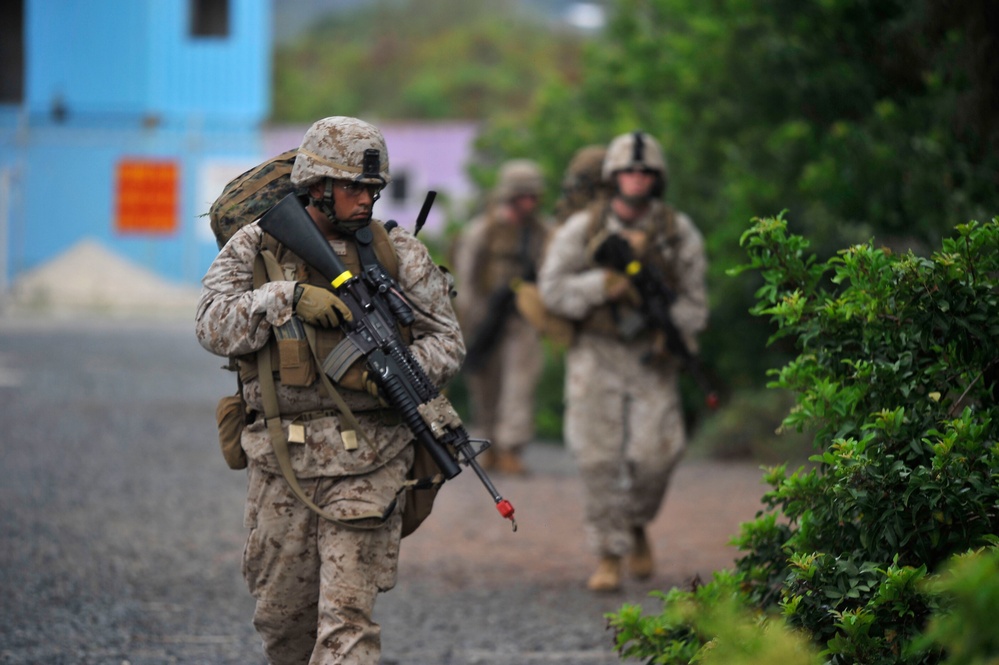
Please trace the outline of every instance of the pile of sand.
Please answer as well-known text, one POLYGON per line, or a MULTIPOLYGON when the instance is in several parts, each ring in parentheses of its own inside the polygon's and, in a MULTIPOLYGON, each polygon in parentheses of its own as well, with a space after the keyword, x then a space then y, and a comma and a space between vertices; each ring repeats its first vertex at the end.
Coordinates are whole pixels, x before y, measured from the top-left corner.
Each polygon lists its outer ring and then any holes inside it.
POLYGON ((30 313, 48 314, 71 313, 90 313, 110 316, 193 317, 200 291, 199 287, 170 283, 146 268, 130 262, 93 240, 84 240, 50 262, 22 275, 14 284, 5 309, 7 314, 30 313))

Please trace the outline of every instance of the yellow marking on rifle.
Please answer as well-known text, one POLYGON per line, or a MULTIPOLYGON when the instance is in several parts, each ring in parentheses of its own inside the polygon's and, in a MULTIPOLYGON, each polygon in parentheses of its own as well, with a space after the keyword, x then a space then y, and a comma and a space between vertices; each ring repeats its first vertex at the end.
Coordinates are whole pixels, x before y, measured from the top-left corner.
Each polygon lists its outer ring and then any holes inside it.
POLYGON ((625 269, 625 271, 628 275, 633 276, 639 273, 642 267, 640 261, 635 260, 628 263, 625 269))
POLYGON ((334 288, 337 288, 345 282, 352 278, 352 273, 348 270, 346 270, 334 279, 331 283, 334 288))

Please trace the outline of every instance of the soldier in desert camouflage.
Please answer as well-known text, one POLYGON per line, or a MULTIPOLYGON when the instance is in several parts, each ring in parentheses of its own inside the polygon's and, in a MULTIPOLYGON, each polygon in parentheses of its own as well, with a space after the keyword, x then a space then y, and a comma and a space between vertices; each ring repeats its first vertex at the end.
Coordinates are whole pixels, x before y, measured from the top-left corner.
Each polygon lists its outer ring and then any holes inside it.
POLYGON ((610 233, 625 237, 643 264, 657 266, 677 296, 670 313, 690 349, 695 349, 695 335, 706 326, 705 256, 702 237, 687 216, 663 203, 668 174, 660 145, 647 133, 635 132, 619 136, 608 147, 601 174, 610 191, 609 197, 571 216, 554 232, 539 274, 538 286, 543 303, 553 313, 575 321, 576 337, 567 352, 565 439, 578 464, 584 491, 585 529, 600 563, 587 584, 592 591, 612 591, 620 588, 623 563, 639 579, 654 573, 653 555, 646 528, 660 509, 671 473, 686 445, 678 384, 679 361, 666 352, 657 334, 641 317, 637 292, 626 275, 597 265, 593 252, 610 233))
POLYGON ((555 220, 558 225, 564 223, 571 215, 587 206, 603 194, 602 164, 606 154, 606 146, 593 144, 578 149, 570 160, 563 176, 560 196, 555 205, 555 220))
POLYGON ((465 373, 471 401, 472 431, 478 436, 492 441, 494 447, 487 450, 484 463, 503 473, 517 475, 527 473, 521 454, 535 435, 535 396, 544 361, 540 335, 517 311, 514 292, 525 281, 533 283, 540 258, 551 224, 539 211, 544 185, 540 168, 531 160, 515 159, 502 164, 490 206, 470 222, 457 240, 454 265, 458 292, 455 302, 469 349, 468 366, 465 373), (481 352, 483 335, 493 338, 488 351, 481 352), (500 307, 505 313, 497 317, 500 307))
MULTIPOLYGON (((237 231, 205 274, 195 329, 202 347, 218 355, 239 357, 244 397, 254 418, 243 430, 241 443, 249 460, 245 523, 249 530, 243 564, 244 577, 257 603, 253 620, 270 663, 379 663, 381 630, 371 617, 376 595, 395 586, 400 543, 403 484, 414 455, 411 433, 377 395, 377 389, 358 371, 348 371, 336 389, 356 418, 360 433, 349 429, 322 382, 305 342, 276 334, 295 323, 314 330, 318 357, 324 357, 344 337, 338 326, 348 311, 323 279, 253 223, 237 231), (294 473, 309 498, 335 520, 321 518, 293 494, 277 462, 264 417, 257 351, 270 348, 283 435, 288 439, 294 473), (254 265, 262 254, 274 256, 284 279, 255 280, 254 265)), ((360 260, 353 235, 364 226, 373 231, 375 255, 411 300, 416 318, 410 331, 411 351, 434 383, 442 386, 457 372, 464 357, 464 343, 449 298, 449 285, 421 242, 401 227, 389 232, 371 217, 373 204, 390 179, 388 154, 383 136, 376 127, 354 118, 332 117, 317 121, 305 134, 291 173, 292 183, 308 202, 307 211, 349 269, 359 274, 360 260)))

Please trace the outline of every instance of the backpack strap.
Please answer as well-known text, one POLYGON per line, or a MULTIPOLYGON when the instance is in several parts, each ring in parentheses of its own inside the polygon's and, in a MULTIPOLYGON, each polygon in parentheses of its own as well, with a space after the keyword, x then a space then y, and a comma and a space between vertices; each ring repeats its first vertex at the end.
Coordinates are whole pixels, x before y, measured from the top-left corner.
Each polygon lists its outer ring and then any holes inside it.
POLYGON ((319 516, 340 526, 357 529, 370 530, 378 528, 386 521, 395 509, 397 501, 393 500, 384 512, 373 511, 362 514, 350 521, 341 520, 316 505, 304 492, 293 470, 287 440, 282 427, 269 350, 266 346, 258 352, 258 362, 260 366, 260 383, 265 415, 265 420, 274 451, 283 476, 297 498, 319 516), (359 524, 354 521, 354 520, 378 519, 378 524, 359 524))
MULTIPOLYGON (((397 503, 394 499, 383 513, 376 511, 365 513, 349 521, 339 519, 317 506, 304 492, 293 470, 287 440, 281 424, 281 417, 274 378, 270 347, 268 343, 257 352, 258 376, 264 410, 265 421, 278 464, 282 474, 295 496, 320 517, 344 527, 368 530, 378 528, 394 511, 397 503), (378 524, 358 525, 355 520, 377 519, 378 524)), ((320 370, 319 375, 342 417, 351 429, 344 429, 341 435, 348 450, 357 448, 356 433, 360 432, 366 444, 371 445, 365 436, 352 412, 324 373, 320 370)), ((265 273, 273 279, 283 279, 279 264, 273 254, 266 249, 258 254, 254 267, 254 283, 265 273)), ((313 356, 319 362, 316 352, 314 327, 305 326, 306 334, 313 356)))

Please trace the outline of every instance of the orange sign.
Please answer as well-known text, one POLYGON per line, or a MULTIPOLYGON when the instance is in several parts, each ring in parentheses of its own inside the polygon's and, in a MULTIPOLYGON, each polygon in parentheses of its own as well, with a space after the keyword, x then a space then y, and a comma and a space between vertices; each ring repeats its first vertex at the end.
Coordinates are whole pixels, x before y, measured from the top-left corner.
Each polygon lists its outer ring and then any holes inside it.
POLYGON ((178 230, 178 211, 179 167, 174 161, 127 159, 118 162, 116 183, 117 198, 115 230, 121 233, 172 233, 178 230))

